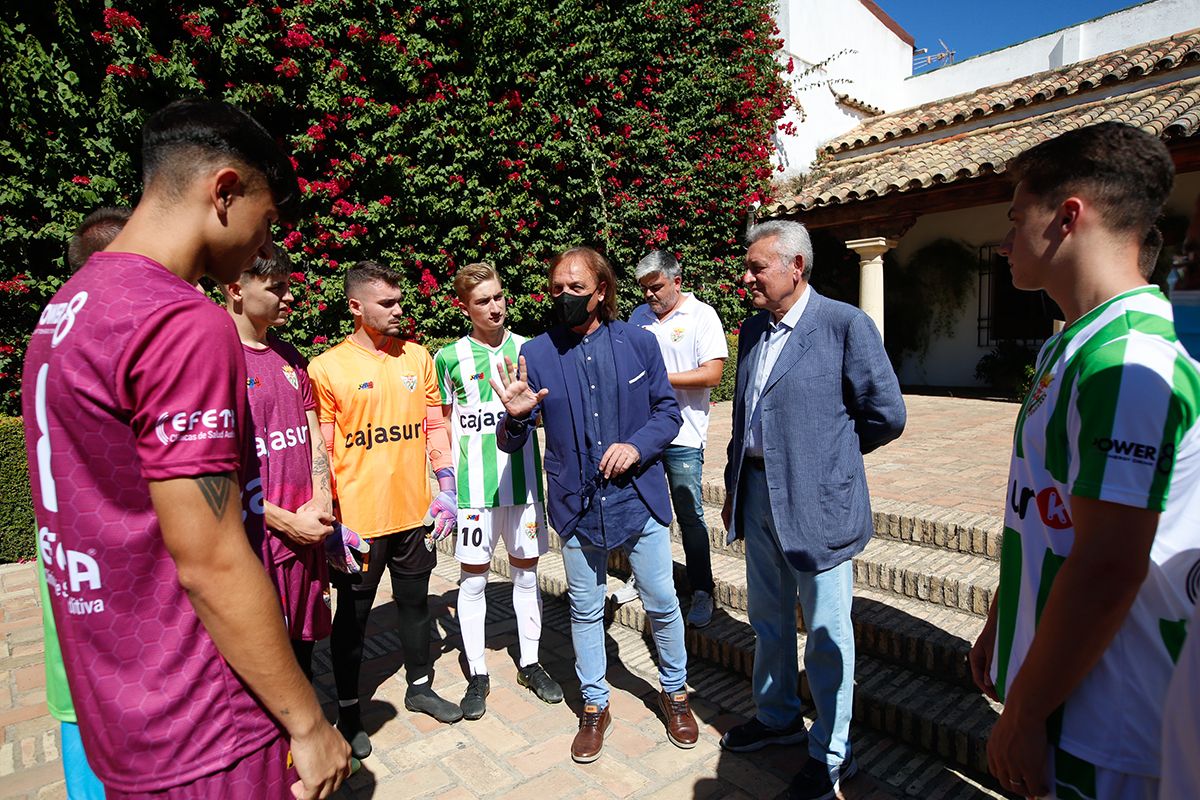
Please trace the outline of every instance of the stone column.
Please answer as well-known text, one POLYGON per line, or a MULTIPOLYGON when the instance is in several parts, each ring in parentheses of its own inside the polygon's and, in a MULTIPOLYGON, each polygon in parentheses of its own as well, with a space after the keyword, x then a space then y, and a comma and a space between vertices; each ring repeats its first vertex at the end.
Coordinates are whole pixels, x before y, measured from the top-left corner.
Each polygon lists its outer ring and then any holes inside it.
POLYGON ((846 241, 846 246, 856 252, 860 258, 860 307, 875 323, 882 338, 884 329, 884 289, 883 256, 886 252, 896 246, 898 240, 882 237, 873 237, 846 241))

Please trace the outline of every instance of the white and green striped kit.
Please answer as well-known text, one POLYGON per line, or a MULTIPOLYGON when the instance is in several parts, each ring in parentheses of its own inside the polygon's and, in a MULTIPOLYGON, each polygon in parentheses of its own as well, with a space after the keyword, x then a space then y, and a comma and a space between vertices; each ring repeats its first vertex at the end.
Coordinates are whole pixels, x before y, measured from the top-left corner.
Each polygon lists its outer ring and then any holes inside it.
POLYGON ((499 347, 492 349, 467 335, 439 350, 435 357, 435 366, 443 405, 453 405, 452 423, 459 508, 481 508, 519 505, 543 501, 540 454, 536 436, 531 436, 522 451, 511 456, 499 450, 496 444, 496 425, 504 411, 503 405, 492 389, 490 380, 498 376, 497 365, 503 365, 506 356, 515 365, 525 338, 509 332, 499 347))
POLYGON ((993 678, 1003 699, 1026 656, 1056 575, 1074 545, 1071 495, 1163 512, 1152 549, 1150 571, 1126 620, 1097 665, 1050 719, 1050 740, 1077 757, 1122 773, 1158 775, 1162 701, 1200 589, 1200 373, 1176 338, 1171 306, 1156 286, 1127 291, 1103 303, 1046 342, 1038 358, 1034 382, 1017 418, 1006 505, 993 678))

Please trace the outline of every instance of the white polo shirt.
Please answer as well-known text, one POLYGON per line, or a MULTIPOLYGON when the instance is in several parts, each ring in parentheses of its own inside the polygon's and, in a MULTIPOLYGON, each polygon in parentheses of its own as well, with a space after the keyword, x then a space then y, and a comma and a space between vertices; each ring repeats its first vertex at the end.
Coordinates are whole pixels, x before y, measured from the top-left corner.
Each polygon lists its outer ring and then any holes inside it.
MULTIPOLYGON (((728 358, 728 349, 725 334, 716 310, 688 293, 673 313, 660 321, 645 303, 634 310, 629 321, 654 334, 658 340, 668 374, 689 371, 710 360, 728 358)), ((671 444, 702 449, 706 444, 711 390, 705 389, 674 389, 683 419, 680 432, 671 444)))

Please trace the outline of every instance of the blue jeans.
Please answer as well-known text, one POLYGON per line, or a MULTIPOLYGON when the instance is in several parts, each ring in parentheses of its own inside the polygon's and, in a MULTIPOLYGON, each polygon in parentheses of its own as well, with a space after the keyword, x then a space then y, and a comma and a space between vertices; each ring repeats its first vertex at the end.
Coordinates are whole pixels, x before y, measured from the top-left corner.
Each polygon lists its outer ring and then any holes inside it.
POLYGON ((753 686, 758 721, 776 729, 791 724, 802 712, 798 688, 797 639, 795 608, 798 597, 807 630, 804 665, 818 715, 809 732, 809 752, 814 759, 837 766, 850 758, 849 728, 852 712, 855 648, 851 618, 853 572, 851 560, 821 572, 797 571, 785 558, 770 508, 766 475, 762 468, 747 462, 743 465, 738 517, 745 540, 749 618, 756 635, 753 686))
MULTIPOLYGON (((576 670, 584 702, 602 708, 609 703, 609 688, 605 679, 607 659, 603 621, 606 592, 608 550, 577 535, 563 541, 562 554, 567 577, 571 616, 572 638, 576 660, 576 670)), ((639 593, 651 623, 652 633, 659 656, 659 676, 662 689, 668 692, 680 691, 686 683, 686 654, 684 638, 684 624, 674 586, 672 560, 668 529, 650 516, 640 534, 629 539, 623 546, 627 552, 639 593)))
POLYGON ((709 532, 705 523, 702 506, 702 474, 704 459, 704 449, 670 444, 666 449, 663 458, 673 507, 681 532, 685 554, 687 578, 692 591, 703 591, 712 594, 714 586, 711 565, 709 532))
POLYGON ((62 748, 63 766, 68 797, 72 800, 104 800, 105 795, 104 787, 89 765, 84 749, 78 724, 60 721, 60 739, 62 748))

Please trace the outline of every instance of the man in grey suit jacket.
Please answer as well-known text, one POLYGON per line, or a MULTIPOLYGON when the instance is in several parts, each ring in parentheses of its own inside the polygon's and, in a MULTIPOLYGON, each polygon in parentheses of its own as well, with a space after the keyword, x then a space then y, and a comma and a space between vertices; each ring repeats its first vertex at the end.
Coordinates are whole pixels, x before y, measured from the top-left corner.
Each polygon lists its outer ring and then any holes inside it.
POLYGON ((753 680, 757 717, 727 732, 720 742, 727 751, 747 752, 771 745, 809 741, 810 758, 791 783, 791 797, 806 800, 833 799, 841 781, 856 771, 849 744, 854 668, 854 643, 851 623, 852 557, 863 549, 874 531, 862 455, 900 436, 907 416, 898 383, 873 322, 858 308, 825 298, 809 287, 813 248, 803 224, 773 220, 751 228, 743 281, 760 313, 746 320, 740 331, 732 432, 725 475, 726 501, 722 514, 730 538, 745 538, 749 616, 757 638, 753 680), (800 713, 795 608, 798 597, 808 630, 804 661, 818 716, 809 732, 800 713))

